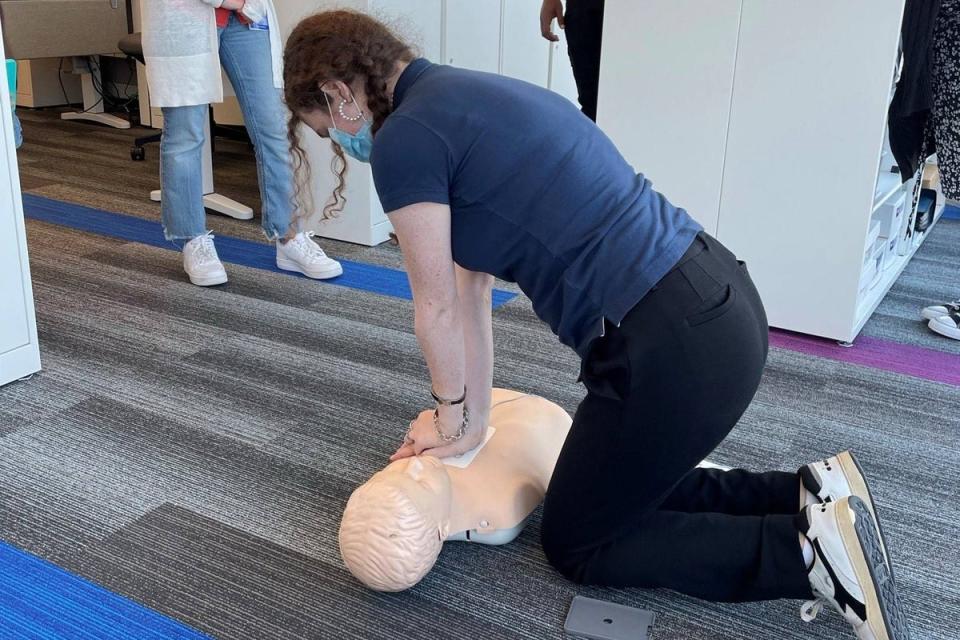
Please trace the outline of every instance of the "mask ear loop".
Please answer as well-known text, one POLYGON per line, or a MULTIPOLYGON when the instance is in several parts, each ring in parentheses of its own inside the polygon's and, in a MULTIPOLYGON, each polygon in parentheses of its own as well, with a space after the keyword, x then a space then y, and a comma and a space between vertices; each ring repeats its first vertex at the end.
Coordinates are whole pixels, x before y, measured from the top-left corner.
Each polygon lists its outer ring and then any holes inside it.
POLYGON ((321 89, 321 91, 324 95, 325 101, 328 107, 328 111, 331 116, 331 122, 335 130, 339 131, 339 129, 336 125, 335 121, 333 117, 333 112, 332 107, 330 103, 329 97, 327 93, 321 89))

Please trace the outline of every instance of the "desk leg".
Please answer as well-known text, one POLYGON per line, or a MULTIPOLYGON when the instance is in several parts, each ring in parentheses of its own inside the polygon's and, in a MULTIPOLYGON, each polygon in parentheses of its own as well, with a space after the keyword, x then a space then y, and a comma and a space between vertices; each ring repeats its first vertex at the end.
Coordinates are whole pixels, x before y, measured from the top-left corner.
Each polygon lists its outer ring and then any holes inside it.
MULTIPOLYGON (((203 202, 205 208, 239 220, 248 220, 253 218, 253 210, 249 207, 220 194, 214 193, 210 193, 203 196, 203 202)), ((150 194, 150 199, 155 202, 161 202, 162 198, 162 190, 153 190, 150 194)))
MULTIPOLYGON (((203 199, 204 207, 211 210, 236 219, 248 220, 253 218, 253 210, 249 207, 215 192, 213 181, 212 152, 210 127, 208 121, 205 128, 205 139, 202 158, 203 190, 204 194, 203 199)), ((153 190, 150 195, 152 201, 160 202, 162 198, 161 190, 153 190)))
POLYGON ((67 112, 60 115, 63 120, 81 120, 95 122, 120 129, 130 129, 130 123, 124 119, 105 113, 103 101, 100 95, 96 92, 93 74, 97 74, 99 83, 102 89, 102 80, 100 76, 99 57, 97 57, 98 62, 95 69, 85 63, 78 72, 81 77, 84 110, 80 112, 67 112))

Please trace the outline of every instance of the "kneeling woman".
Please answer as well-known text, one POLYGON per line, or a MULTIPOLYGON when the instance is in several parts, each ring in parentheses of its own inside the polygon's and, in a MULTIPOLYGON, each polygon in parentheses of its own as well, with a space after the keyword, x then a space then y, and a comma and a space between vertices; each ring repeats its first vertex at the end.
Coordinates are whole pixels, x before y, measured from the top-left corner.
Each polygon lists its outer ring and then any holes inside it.
POLYGON ((442 456, 464 452, 482 441, 490 410, 493 357, 490 295, 494 276, 519 284, 539 317, 582 358, 582 378, 587 390, 551 481, 544 508, 541 540, 547 557, 560 572, 576 582, 613 586, 661 587, 719 602, 808 597, 807 618, 825 601, 841 610, 864 638, 907 638, 865 480, 848 453, 788 473, 706 470, 695 468, 731 431, 755 395, 766 359, 768 327, 761 301, 742 262, 634 171, 598 127, 560 95, 514 79, 437 65, 418 57, 383 25, 362 14, 331 10, 303 20, 290 35, 285 52, 285 100, 294 115, 289 130, 295 153, 304 161, 296 136, 300 122, 334 143, 334 150, 371 163, 377 191, 400 240, 414 295, 416 334, 429 368, 437 409, 421 413, 394 458, 426 453, 442 456))

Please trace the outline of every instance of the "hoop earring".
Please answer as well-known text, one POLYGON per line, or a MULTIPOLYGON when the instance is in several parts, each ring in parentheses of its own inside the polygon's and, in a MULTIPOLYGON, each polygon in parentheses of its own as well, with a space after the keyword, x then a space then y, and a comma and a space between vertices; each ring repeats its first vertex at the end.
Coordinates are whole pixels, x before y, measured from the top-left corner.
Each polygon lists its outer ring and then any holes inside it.
MULTIPOLYGON (((348 116, 344 110, 344 106, 348 103, 342 98, 338 110, 340 115, 343 119, 348 121, 353 122, 360 120, 363 116, 362 112, 354 116, 348 116)), ((359 111, 359 105, 358 108, 359 111)))

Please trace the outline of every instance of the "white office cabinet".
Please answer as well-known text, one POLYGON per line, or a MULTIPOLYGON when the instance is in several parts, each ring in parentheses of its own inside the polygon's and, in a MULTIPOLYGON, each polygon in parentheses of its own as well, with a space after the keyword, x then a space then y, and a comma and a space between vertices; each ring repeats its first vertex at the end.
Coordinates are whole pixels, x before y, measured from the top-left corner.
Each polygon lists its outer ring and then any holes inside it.
POLYGON ((570 60, 564 31, 554 28, 554 32, 560 37, 560 41, 556 43, 549 43, 549 50, 550 68, 548 88, 557 93, 567 98, 579 107, 577 90, 570 60))
POLYGON ((376 3, 375 15, 385 21, 406 41, 417 49, 417 54, 436 62, 442 61, 443 33, 443 8, 444 0, 387 0, 376 3))
POLYGON ((456 67, 494 73, 498 73, 500 68, 501 0, 446 0, 444 4, 444 56, 442 62, 456 67))
POLYGON ((548 86, 550 74, 550 46, 539 34, 540 2, 524 0, 503 0, 503 25, 500 58, 502 74, 541 86, 548 86))
MULTIPOLYGON (((25 234, 21 195, 14 144, 9 93, 4 89, 0 94, 0 386, 40 370, 40 362, 32 290, 25 234)), ((7 87, 6 65, 0 65, 0 87, 7 87)), ((0 60, 4 59, 2 43, 0 43, 0 60)))
POLYGON ((325 221, 321 219, 324 206, 330 198, 337 184, 337 179, 330 166, 334 156, 330 142, 301 129, 301 140, 311 165, 311 190, 313 201, 313 213, 309 221, 309 228, 314 230, 319 236, 370 246, 377 245, 389 239, 392 228, 380 204, 373 182, 370 166, 347 157, 348 167, 344 193, 346 200, 344 211, 334 218, 325 221))
POLYGON ((803 1, 719 0, 708 3, 685 0, 646 0, 642 3, 607 2, 598 121, 638 170, 646 174, 670 200, 683 207, 747 263, 761 293, 772 326, 852 342, 918 246, 914 240, 900 257, 888 250, 896 238, 881 242, 877 232, 905 193, 898 176, 889 172, 889 161, 881 162, 898 48, 904 0, 807 0, 803 1))
MULTIPOLYGON (((676 205, 685 208, 706 229, 715 235, 719 213, 726 137, 737 52, 738 30, 742 0, 647 0, 643 2, 611 2, 606 6, 598 121, 607 134, 611 136, 627 159, 676 205)), ((785 3, 773 2, 779 8, 785 3)))
POLYGON ((804 332, 850 341, 859 330, 856 314, 865 243, 874 207, 878 170, 885 134, 887 100, 891 93, 903 0, 808 0, 804 2, 771 3, 764 0, 744 0, 719 225, 719 237, 750 262, 774 326, 802 325, 804 332))

